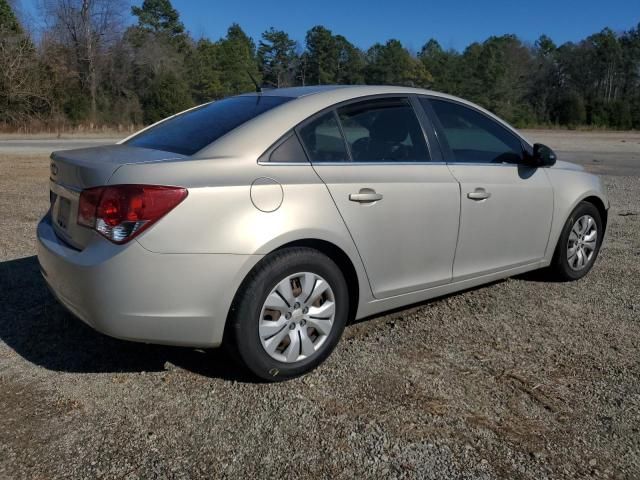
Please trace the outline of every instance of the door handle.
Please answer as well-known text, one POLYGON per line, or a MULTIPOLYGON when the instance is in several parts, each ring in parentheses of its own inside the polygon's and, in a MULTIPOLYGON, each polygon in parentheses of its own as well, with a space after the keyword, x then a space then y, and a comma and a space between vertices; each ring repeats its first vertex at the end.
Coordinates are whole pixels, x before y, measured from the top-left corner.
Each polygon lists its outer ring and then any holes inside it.
POLYGON ((476 201, 485 200, 491 197, 491 193, 487 192, 484 188, 476 188, 473 192, 469 192, 467 195, 468 198, 476 201))
POLYGON ((355 194, 350 194, 348 200, 361 203, 369 203, 378 201, 382 199, 383 195, 378 193, 371 189, 362 188, 359 193, 355 194))

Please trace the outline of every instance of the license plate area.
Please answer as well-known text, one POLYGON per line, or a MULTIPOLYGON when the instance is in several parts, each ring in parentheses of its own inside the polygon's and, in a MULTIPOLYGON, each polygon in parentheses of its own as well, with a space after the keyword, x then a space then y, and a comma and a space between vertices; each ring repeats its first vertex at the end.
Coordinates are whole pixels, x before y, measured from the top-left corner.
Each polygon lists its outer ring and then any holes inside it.
POLYGON ((50 185, 52 205, 51 206, 51 222, 56 235, 68 245, 80 251, 90 242, 93 237, 94 233, 91 229, 78 225, 76 220, 80 193, 80 191, 51 181, 50 185))
POLYGON ((69 229, 68 228, 71 208, 71 203, 69 199, 59 196, 58 199, 58 212, 56 221, 59 227, 65 230, 69 229))

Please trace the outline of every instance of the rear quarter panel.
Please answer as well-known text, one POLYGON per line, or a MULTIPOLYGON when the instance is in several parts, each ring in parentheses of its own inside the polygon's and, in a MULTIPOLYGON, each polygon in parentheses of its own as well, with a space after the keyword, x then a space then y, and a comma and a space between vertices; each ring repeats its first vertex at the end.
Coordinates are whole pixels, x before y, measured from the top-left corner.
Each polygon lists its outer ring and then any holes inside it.
POLYGON ((342 249, 351 260, 358 276, 360 301, 368 301, 372 296, 367 276, 354 243, 326 187, 310 165, 261 165, 252 157, 224 157, 140 165, 124 165, 110 179, 110 184, 131 183, 142 183, 185 186, 189 191, 188 198, 155 225, 136 239, 147 250, 158 253, 265 255, 291 242, 310 239, 327 241, 342 249), (255 206, 251 196, 252 183, 265 178, 277 186, 273 191, 281 191, 282 198, 280 206, 272 212, 262 211, 255 206))

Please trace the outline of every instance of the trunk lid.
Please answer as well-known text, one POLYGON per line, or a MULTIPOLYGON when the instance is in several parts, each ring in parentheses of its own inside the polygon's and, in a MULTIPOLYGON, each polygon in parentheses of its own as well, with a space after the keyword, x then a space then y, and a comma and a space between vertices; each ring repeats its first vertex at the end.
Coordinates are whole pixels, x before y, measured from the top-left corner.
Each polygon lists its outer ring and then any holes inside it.
POLYGON ((106 185, 113 174, 120 166, 127 164, 158 162, 185 158, 185 156, 176 153, 124 145, 110 145, 98 147, 53 152, 51 156, 50 171, 50 194, 52 223, 57 235, 73 247, 81 250, 87 245, 94 234, 91 229, 76 224, 80 192, 87 188, 106 185))

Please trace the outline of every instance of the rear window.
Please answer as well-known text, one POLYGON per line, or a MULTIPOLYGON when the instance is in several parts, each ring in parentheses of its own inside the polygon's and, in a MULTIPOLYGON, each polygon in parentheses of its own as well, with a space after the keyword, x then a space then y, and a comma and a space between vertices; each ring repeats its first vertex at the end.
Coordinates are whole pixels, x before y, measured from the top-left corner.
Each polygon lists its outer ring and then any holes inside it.
POLYGON ((145 131, 126 142, 126 145, 172 152, 190 156, 205 147, 238 126, 267 111, 292 99, 288 97, 254 95, 233 97, 213 102, 177 116, 145 131))

